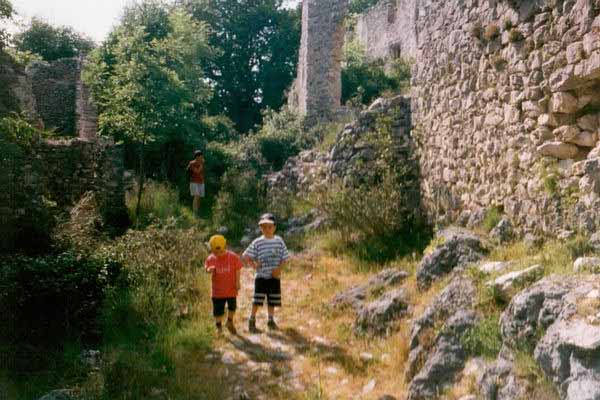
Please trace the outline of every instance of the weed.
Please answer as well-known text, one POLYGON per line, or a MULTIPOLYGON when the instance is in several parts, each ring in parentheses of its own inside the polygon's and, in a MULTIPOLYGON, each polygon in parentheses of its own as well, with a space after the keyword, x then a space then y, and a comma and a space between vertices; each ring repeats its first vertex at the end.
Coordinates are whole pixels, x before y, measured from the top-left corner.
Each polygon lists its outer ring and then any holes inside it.
POLYGON ((509 35, 509 41, 512 42, 516 42, 520 41, 524 39, 524 37, 521 31, 515 28, 514 28, 510 30, 509 35))
POLYGON ((512 20, 509 18, 505 18, 503 22, 503 29, 506 31, 510 31, 513 27, 514 26, 512 20))
POLYGON ((481 356, 490 359, 496 358, 502 346, 502 340, 500 332, 499 319, 499 314, 493 314, 479 321, 476 325, 465 332, 461 338, 461 342, 468 353, 474 356, 481 356))
POLYGON ((501 56, 497 55, 492 57, 491 62, 495 69, 498 70, 502 70, 507 63, 507 61, 501 56))
POLYGON ((502 217, 503 211, 502 206, 493 206, 486 211, 482 224, 483 228, 489 233, 500 221, 502 217))
POLYGON ((575 260, 575 259, 592 253, 594 249, 590 242, 588 238, 582 235, 576 235, 576 236, 568 240, 565 245, 572 259, 575 260))
POLYGON ((500 32, 499 26, 493 23, 491 23, 487 25, 483 34, 483 37, 488 41, 489 41, 493 40, 499 36, 500 32))
POLYGON ((518 377, 525 379, 532 384, 532 388, 531 398, 553 400, 558 400, 560 397, 556 389, 550 380, 546 376, 529 351, 517 350, 515 353, 515 370, 518 377))
POLYGON ((470 29, 471 36, 479 40, 483 39, 482 38, 483 31, 482 26, 478 23, 476 23, 472 25, 470 29))

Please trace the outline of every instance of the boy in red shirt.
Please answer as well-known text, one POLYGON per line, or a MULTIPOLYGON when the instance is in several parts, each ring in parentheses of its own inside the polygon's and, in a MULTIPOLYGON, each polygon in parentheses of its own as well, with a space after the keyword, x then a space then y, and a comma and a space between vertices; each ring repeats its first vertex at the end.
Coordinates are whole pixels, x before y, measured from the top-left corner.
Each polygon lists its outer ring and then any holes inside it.
POLYGON ((215 235, 210 238, 209 243, 211 254, 205 261, 205 268, 207 272, 212 274, 212 291, 213 315, 216 320, 216 325, 218 333, 222 333, 222 324, 225 312, 225 305, 227 305, 228 311, 228 317, 226 326, 230 333, 237 334, 233 320, 237 305, 236 298, 240 287, 240 271, 242 267, 242 263, 238 255, 233 252, 226 249, 226 239, 221 235, 215 235))

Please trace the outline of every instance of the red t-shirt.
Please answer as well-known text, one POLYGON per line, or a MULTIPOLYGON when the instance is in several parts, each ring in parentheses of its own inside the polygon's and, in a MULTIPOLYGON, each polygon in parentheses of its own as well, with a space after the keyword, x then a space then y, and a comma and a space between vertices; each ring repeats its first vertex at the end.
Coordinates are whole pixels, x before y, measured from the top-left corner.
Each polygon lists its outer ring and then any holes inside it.
POLYGON ((204 183, 204 163, 196 160, 194 160, 189 162, 188 169, 190 170, 191 174, 191 182, 200 184, 204 183))
POLYGON ((242 268, 242 263, 239 256, 235 253, 229 250, 224 254, 218 257, 212 253, 205 261, 205 268, 212 266, 216 267, 215 271, 212 275, 212 298, 231 298, 237 296, 236 281, 236 272, 242 268))

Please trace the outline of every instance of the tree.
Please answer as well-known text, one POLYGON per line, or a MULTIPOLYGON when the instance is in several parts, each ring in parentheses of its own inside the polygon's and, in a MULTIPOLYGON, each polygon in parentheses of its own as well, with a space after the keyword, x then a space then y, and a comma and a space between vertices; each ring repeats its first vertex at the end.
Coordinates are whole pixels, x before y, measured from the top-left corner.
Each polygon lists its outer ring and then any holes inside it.
POLYGON ((53 61, 58 59, 75 57, 82 54, 86 54, 95 47, 93 40, 67 26, 55 27, 44 21, 34 18, 25 30, 15 35, 13 40, 17 49, 24 52, 28 51, 40 55, 45 61, 53 61))
POLYGON ((208 43, 206 26, 195 21, 180 9, 169 9, 159 2, 145 2, 128 10, 123 17, 122 24, 112 32, 105 44, 91 54, 89 64, 84 73, 84 78, 91 88, 99 107, 99 127, 101 133, 135 145, 138 150, 138 212, 145 181, 146 173, 144 162, 146 147, 150 142, 163 143, 173 138, 186 136, 197 132, 200 119, 211 96, 211 90, 207 81, 203 77, 203 60, 209 59, 214 54, 208 43), (153 29, 157 26, 141 25, 149 10, 156 14, 152 21, 164 19, 158 30, 153 29))
POLYGON ((215 96, 211 104, 212 113, 224 113, 233 120, 239 131, 246 132, 262 121, 261 110, 268 108, 278 110, 285 101, 285 92, 295 77, 301 28, 300 8, 290 10, 282 7, 283 0, 180 0, 179 3, 184 5, 198 21, 206 21, 211 28, 210 43, 221 52, 207 68, 206 73, 215 86, 215 96))
MULTIPOLYGON (((0 0, 0 22, 4 20, 12 17, 13 11, 12 4, 7 0, 0 0)), ((0 28, 0 51, 4 48, 7 42, 8 38, 8 34, 5 29, 0 28)))

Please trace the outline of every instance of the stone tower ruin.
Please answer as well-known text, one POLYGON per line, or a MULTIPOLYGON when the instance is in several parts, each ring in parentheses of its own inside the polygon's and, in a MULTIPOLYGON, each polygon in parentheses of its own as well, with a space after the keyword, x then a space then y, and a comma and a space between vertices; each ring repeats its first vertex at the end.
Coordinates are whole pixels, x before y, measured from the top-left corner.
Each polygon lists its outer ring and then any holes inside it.
POLYGON ((302 7, 302 33, 297 76, 290 95, 290 105, 304 115, 309 123, 329 119, 340 108, 341 88, 341 67, 342 49, 344 42, 344 19, 347 13, 348 5, 348 0, 304 0, 302 7))

